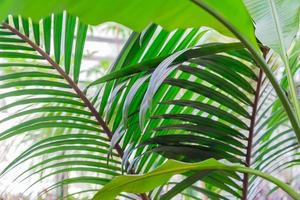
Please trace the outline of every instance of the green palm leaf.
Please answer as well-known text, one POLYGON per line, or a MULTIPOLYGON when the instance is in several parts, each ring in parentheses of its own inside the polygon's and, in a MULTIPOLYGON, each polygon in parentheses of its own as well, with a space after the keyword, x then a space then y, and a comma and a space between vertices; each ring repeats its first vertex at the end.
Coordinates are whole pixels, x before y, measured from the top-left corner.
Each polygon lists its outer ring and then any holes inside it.
MULTIPOLYGON (((267 174, 277 175, 299 165, 299 104, 294 77, 299 70, 299 42, 295 41, 289 51, 293 38, 298 30, 297 23, 298 3, 291 0, 287 3, 277 1, 247 2, 248 8, 255 22, 258 40, 272 48, 260 46, 260 51, 254 35, 252 22, 242 1, 238 0, 214 1, 201 0, 185 1, 144 1, 134 0, 130 2, 115 0, 110 3, 89 1, 74 3, 63 1, 63 6, 54 1, 43 7, 41 2, 27 0, 16 5, 14 1, 7 0, 0 8, 3 19, 9 13, 16 16, 9 16, 0 28, 0 69, 4 71, 0 76, 0 99, 8 102, 0 111, 5 111, 9 114, 0 121, 1 126, 11 121, 18 125, 5 127, 0 133, 0 140, 24 135, 34 137, 38 140, 10 163, 1 173, 1 177, 9 176, 24 163, 34 161, 32 165, 15 176, 15 181, 25 181, 37 175, 41 175, 29 184, 25 192, 29 191, 39 183, 52 177, 67 174, 76 174, 48 185, 48 191, 65 185, 85 183, 91 187, 73 194, 95 192, 94 188, 104 187, 94 197, 112 199, 122 192, 149 193, 138 195, 143 199, 170 199, 177 195, 190 199, 198 199, 203 196, 213 199, 255 199, 262 191, 263 181, 257 177, 247 177, 249 173, 262 177, 276 184, 266 196, 281 188, 294 198, 299 200, 299 195, 287 185, 267 174), (149 25, 142 33, 133 33, 107 75, 92 82, 83 90, 79 87, 82 56, 87 33, 87 23, 97 24, 105 20, 118 21, 138 31, 149 25), (226 35, 238 38, 241 42, 209 43, 212 30, 198 27, 207 25, 226 35), (118 177, 109 183, 111 179, 121 174, 124 169, 128 174, 145 173, 144 175, 118 177), (175 165, 177 169, 156 177, 152 175, 166 168, 170 171, 175 165), (262 34, 264 27, 275 34, 267 38, 262 34), (287 12, 278 5, 290 6, 292 12, 287 12), (145 177, 151 178, 148 185, 142 184, 145 177), (165 162, 168 158, 192 163, 185 164, 173 160, 165 162), (117 15, 111 15, 112 9, 119 11, 117 15), (170 179, 174 174, 181 174, 178 178, 170 179), (282 65, 286 66, 286 72, 281 72, 282 65), (92 87, 96 92, 89 96, 92 87), (272 18, 266 18, 265 14, 270 14, 272 18), (174 28, 185 28, 168 32, 174 28), (131 183, 132 179, 142 183, 131 183), (282 62, 273 50, 281 56, 282 62), (237 165, 223 165, 229 162, 237 165), (149 22, 159 23, 161 27, 149 22), (165 193, 167 187, 173 187, 165 193)), ((121 194, 125 199, 135 199, 135 196, 121 194)))
MULTIPOLYGON (((269 168, 277 160, 284 159, 288 156, 275 154, 288 147, 285 152, 297 149, 298 145, 295 137, 291 134, 287 143, 282 143, 282 139, 270 146, 271 141, 266 138, 279 137, 273 131, 281 128, 288 120, 269 81, 260 69, 256 66, 249 53, 239 45, 231 44, 207 44, 191 48, 187 47, 181 54, 175 53, 164 56, 166 60, 149 60, 118 69, 113 69, 110 74, 95 81, 92 85, 107 81, 105 90, 110 83, 109 101, 106 112, 116 130, 115 141, 120 141, 122 145, 129 147, 124 157, 123 162, 133 157, 131 166, 126 166, 128 171, 134 169, 140 172, 147 172, 153 168, 152 163, 161 163, 165 160, 159 155, 169 158, 191 162, 198 162, 208 158, 223 159, 248 166, 252 166, 263 171, 269 168), (214 51, 216 46, 223 51, 214 51), (269 114, 269 110, 274 110, 273 114, 269 114)), ((239 198, 243 196, 254 194, 255 177, 248 181, 248 175, 242 175, 229 180, 224 186, 217 183, 222 180, 226 180, 227 174, 217 173, 204 174, 201 180, 213 187, 222 190, 227 194, 239 198)), ((278 70, 276 61, 273 67, 274 72, 278 70)), ((130 52, 130 48, 126 48, 122 51, 130 52)), ((157 199, 157 194, 153 193, 153 197, 157 199)), ((270 58, 270 63, 277 56, 270 58)), ((147 38, 146 31, 142 37, 147 38)), ((275 173, 279 170, 266 172, 275 173)), ((144 51, 141 45, 140 52, 144 51)), ((218 195, 214 192, 209 195, 218 195)), ((150 49, 155 43, 149 45, 150 49)), ((189 181, 189 185, 194 183, 189 181)), ((188 186, 183 186, 183 190, 188 186)), ((287 139, 281 134, 282 138, 287 139)))
MULTIPOLYGON (((113 152, 113 159, 108 166, 106 162, 106 156, 108 152, 110 132, 104 121, 100 117, 90 101, 83 93, 76 84, 79 79, 80 68, 87 28, 77 19, 64 12, 35 23, 30 19, 18 17, 9 17, 8 23, 3 24, 2 30, 1 50, 5 51, 0 56, 6 59, 1 65, 1 69, 14 72, 1 75, 1 91, 0 98, 8 100, 8 104, 1 108, 1 111, 8 111, 8 115, 0 121, 2 125, 8 122, 19 122, 17 126, 7 127, 0 134, 1 140, 20 135, 32 135, 37 134, 45 138, 33 145, 16 158, 1 172, 1 176, 11 175, 11 171, 26 161, 46 159, 37 163, 19 174, 15 174, 15 181, 24 181, 38 174, 43 174, 39 179, 34 181, 27 189, 28 190, 44 179, 65 173, 85 171, 94 174, 83 179, 72 177, 48 187, 53 189, 64 184, 74 184, 84 182, 99 185, 107 183, 109 179, 120 173, 121 163, 117 153, 113 152), (107 177, 98 183, 96 178, 98 173, 107 177), (66 26, 67 32, 62 32, 62 26, 66 26), (15 74, 14 69, 23 70, 15 74), (55 45, 51 50, 51 43, 55 45), (65 52, 61 52, 64 45, 65 52), (63 63, 62 67, 57 63, 63 63), (69 39, 63 41, 64 37, 69 39), (52 54, 55 60, 51 59, 52 54)), ((119 146, 119 153, 122 151, 119 146)))

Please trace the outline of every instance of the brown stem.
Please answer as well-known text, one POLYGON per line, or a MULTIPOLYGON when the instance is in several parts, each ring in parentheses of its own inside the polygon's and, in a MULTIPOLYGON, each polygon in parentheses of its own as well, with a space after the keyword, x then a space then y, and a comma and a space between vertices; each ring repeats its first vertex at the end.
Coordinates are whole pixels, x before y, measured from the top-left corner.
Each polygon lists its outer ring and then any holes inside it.
MULTIPOLYGON (((77 85, 70 77, 47 53, 25 35, 19 32, 18 30, 6 23, 2 23, 3 27, 9 30, 18 36, 26 42, 51 64, 53 68, 57 70, 57 71, 67 82, 77 94, 88 108, 96 119, 98 123, 106 134, 108 136, 109 140, 111 140, 113 134, 109 128, 106 123, 99 114, 98 112, 90 101, 77 85)), ((121 159, 123 158, 124 153, 122 149, 119 144, 116 144, 114 148, 115 148, 118 154, 121 159)), ((141 194, 141 199, 145 200, 149 200, 149 199, 146 194, 141 194)), ((133 169, 129 172, 133 173, 133 169)))
MULTIPOLYGON (((245 165, 249 168, 251 164, 252 146, 254 134, 254 131, 258 106, 260 94, 260 89, 261 89, 263 73, 262 69, 260 69, 259 72, 259 74, 257 82, 255 98, 254 100, 253 107, 250 124, 249 132, 247 149, 246 156, 246 161, 245 165)), ((243 183, 242 200, 247 200, 248 189, 249 183, 249 178, 248 173, 246 173, 244 174, 243 183)), ((262 49, 264 58, 265 58, 268 51, 269 50, 264 48, 262 49)))

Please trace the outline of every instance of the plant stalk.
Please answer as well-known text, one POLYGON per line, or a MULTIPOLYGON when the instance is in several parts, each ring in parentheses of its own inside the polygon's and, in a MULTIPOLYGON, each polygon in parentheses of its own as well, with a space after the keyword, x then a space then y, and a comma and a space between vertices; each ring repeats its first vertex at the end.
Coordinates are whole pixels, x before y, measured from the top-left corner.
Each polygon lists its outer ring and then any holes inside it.
MULTIPOLYGON (((255 124, 256 120, 258 106, 260 94, 260 89, 261 89, 263 73, 262 69, 260 69, 255 92, 256 90, 253 106, 252 113, 251 117, 250 126, 248 138, 247 150, 246 155, 246 161, 245 163, 246 167, 250 167, 251 163, 252 149, 254 133, 255 124)), ((242 200, 247 200, 248 191, 249 181, 249 175, 246 173, 244 173, 243 183, 242 200)), ((268 51, 268 49, 263 49, 264 58, 266 55, 268 51)))

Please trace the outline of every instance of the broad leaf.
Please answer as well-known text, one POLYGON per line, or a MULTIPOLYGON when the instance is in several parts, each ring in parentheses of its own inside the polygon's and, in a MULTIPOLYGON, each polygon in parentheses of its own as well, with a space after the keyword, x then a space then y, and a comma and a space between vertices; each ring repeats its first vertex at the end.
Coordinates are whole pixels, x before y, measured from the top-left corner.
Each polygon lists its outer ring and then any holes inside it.
POLYGON ((259 176, 273 183, 288 193, 293 199, 298 200, 300 199, 300 195, 291 188, 291 187, 277 179, 267 174, 262 173, 262 172, 245 167, 237 165, 232 165, 232 166, 223 164, 213 159, 210 159, 205 161, 197 163, 191 164, 179 162, 171 160, 167 161, 166 163, 155 170, 151 172, 147 173, 143 175, 120 176, 116 178, 106 185, 94 196, 93 200, 100 200, 104 199, 109 200, 113 200, 122 192, 139 193, 146 192, 153 189, 157 187, 165 184, 172 176, 190 171, 217 170, 248 173, 254 175, 259 176))
POLYGON ((256 29, 255 30, 257 38, 264 44, 278 53, 284 56, 285 52, 289 49, 298 31, 299 27, 300 2, 297 0, 244 0, 245 3, 252 17, 255 22, 256 29))
MULTIPOLYGON (((81 20, 87 24, 99 24, 108 21, 114 21, 123 24, 136 31, 141 31, 151 23, 156 23, 161 25, 167 29, 172 30, 178 28, 184 28, 208 26, 220 31, 222 33, 232 36, 232 33, 217 20, 209 14, 188 0, 177 0, 176 3, 172 0, 149 0, 145 1, 139 0, 127 1, 117 0, 109 1, 105 0, 97 1, 93 0, 74 2, 66 0, 58 2, 48 2, 45 6, 44 2, 33 0, 27 0, 20 2, 13 0, 8 0, 0 6, 1 15, 0 19, 6 17, 7 14, 22 15, 37 20, 47 16, 53 13, 61 12, 65 9, 74 16, 78 16, 81 20), (116 16, 110 13, 118 13, 116 16)), ((247 11, 242 0, 224 0, 221 2, 217 0, 206 0, 202 2, 214 8, 223 17, 234 25, 252 44, 256 44, 252 23, 247 11)))
POLYGON ((256 34, 259 40, 264 44, 278 53, 281 57, 285 66, 286 73, 288 81, 289 91, 291 97, 291 101, 294 107, 295 112, 299 125, 300 119, 300 104, 297 96, 293 73, 292 73, 290 64, 288 60, 288 51, 299 29, 300 17, 299 19, 300 11, 300 1, 296 0, 277 0, 250 1, 246 0, 247 7, 248 7, 255 21, 256 25, 256 34))

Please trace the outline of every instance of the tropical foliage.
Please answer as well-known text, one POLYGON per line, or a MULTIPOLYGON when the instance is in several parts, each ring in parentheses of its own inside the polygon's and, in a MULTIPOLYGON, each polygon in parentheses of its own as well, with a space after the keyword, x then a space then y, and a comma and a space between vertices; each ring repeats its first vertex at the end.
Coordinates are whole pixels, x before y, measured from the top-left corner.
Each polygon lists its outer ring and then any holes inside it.
MULTIPOLYGON (((266 198, 274 194, 299 199, 299 169, 300 113, 299 88, 300 59, 299 20, 300 4, 298 0, 280 1, 266 0, 262 1, 244 0, 217 1, 212 0, 148 1, 80 1, 76 3, 70 1, 50 2, 46 6, 40 1, 27 0, 19 3, 8 1, 0 7, 3 21, 0 32, 0 83, 0 99, 7 102, 0 110, 8 113, 0 122, 5 127, 0 134, 1 141, 26 135, 33 144, 12 161, 1 173, 1 178, 15 176, 14 182, 32 180, 24 192, 28 192, 40 182, 55 176, 62 176, 57 182, 48 186, 47 192, 68 185, 82 184, 91 186, 71 194, 62 194, 60 198, 67 198, 81 194, 98 199, 114 199, 119 195, 126 199, 170 199, 174 198, 191 199, 249 199, 266 198), (105 75, 86 85, 81 83, 81 63, 89 24, 98 24, 109 19, 128 26, 134 30, 118 57, 105 75), (295 172, 290 181, 282 181, 280 175, 286 172, 295 172), (29 168, 16 170, 29 161, 29 168), (114 16, 112 10, 120 12, 114 16), (276 193, 280 188, 284 193, 276 193)), ((36 195, 43 197, 45 190, 36 195)))

